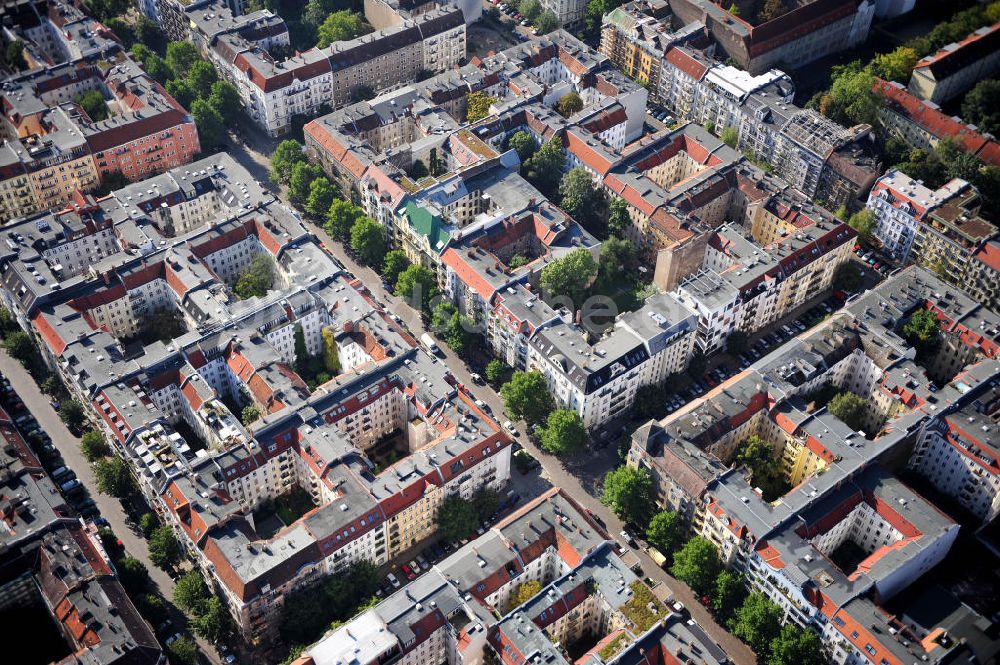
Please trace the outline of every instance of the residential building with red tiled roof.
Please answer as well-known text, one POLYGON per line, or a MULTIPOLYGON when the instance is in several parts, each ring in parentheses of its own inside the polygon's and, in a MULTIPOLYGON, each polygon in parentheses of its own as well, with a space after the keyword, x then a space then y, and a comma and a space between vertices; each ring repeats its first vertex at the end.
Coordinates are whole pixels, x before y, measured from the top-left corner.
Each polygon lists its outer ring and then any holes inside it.
POLYGON ((818 327, 794 338, 699 398, 634 434, 627 464, 650 472, 660 505, 684 515, 692 533, 712 541, 726 565, 747 576, 750 589, 762 592, 782 608, 782 621, 817 630, 833 662, 942 663, 981 652, 981 644, 957 646, 954 641, 924 640, 883 606, 909 588, 920 589, 921 578, 946 558, 959 530, 957 522, 878 465, 880 459, 896 458, 987 521, 1000 507, 1000 449, 994 433, 999 406, 995 384, 1000 375, 1000 317, 928 271, 911 266, 853 300, 818 327), (898 324, 925 307, 937 315, 942 337, 936 356, 914 360, 908 342, 898 335, 898 324), (740 450, 756 437, 771 447, 782 482, 773 486, 740 463, 740 450), (868 405, 849 426, 821 401, 825 392, 852 393, 868 405))
POLYGON ((930 150, 937 146, 940 140, 948 138, 957 140, 960 147, 989 165, 1000 166, 1000 146, 995 139, 962 122, 960 118, 945 114, 935 103, 922 100, 910 93, 902 84, 876 79, 873 89, 885 97, 885 103, 880 111, 880 118, 891 134, 915 147, 930 150))
POLYGON ((908 87, 910 92, 920 99, 942 104, 960 95, 971 88, 978 82, 994 76, 1000 69, 1000 22, 978 29, 958 43, 948 44, 938 51, 919 60, 913 70, 908 87))

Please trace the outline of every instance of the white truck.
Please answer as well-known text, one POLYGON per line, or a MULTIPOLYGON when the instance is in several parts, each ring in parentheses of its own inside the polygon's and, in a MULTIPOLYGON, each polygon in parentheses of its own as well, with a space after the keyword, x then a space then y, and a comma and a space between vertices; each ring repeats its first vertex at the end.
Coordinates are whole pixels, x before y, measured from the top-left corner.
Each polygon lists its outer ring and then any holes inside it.
POLYGON ((420 342, 428 352, 435 356, 439 353, 439 349, 434 339, 430 334, 425 332, 420 337, 420 342))

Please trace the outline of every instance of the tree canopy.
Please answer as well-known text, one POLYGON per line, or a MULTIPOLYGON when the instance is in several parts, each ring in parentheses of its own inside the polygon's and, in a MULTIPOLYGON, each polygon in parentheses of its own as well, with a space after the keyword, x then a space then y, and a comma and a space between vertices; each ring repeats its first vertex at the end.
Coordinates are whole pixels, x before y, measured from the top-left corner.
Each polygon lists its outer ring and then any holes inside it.
POLYGON ((896 81, 905 84, 909 81, 912 71, 918 60, 918 55, 912 47, 901 46, 888 53, 876 54, 872 62, 873 71, 882 78, 891 81, 896 81))
POLYGON ((565 409, 555 409, 549 415, 545 427, 541 429, 540 438, 541 447, 549 453, 560 455, 579 451, 586 446, 587 434, 582 419, 575 410, 565 409))
POLYGON ((451 540, 465 538, 475 531, 479 523, 479 517, 472 502, 464 500, 460 496, 454 495, 446 498, 439 507, 436 517, 436 521, 439 533, 444 539, 451 540))
POLYGON ((167 570, 171 568, 180 560, 182 553, 181 547, 171 528, 167 526, 159 526, 151 532, 148 543, 150 559, 154 565, 162 569, 167 570))
POLYGON ((498 100, 480 91, 475 91, 470 93, 466 97, 466 121, 471 123, 482 119, 488 117, 490 106, 498 100))
POLYGON ((876 223, 874 212, 870 209, 866 208, 851 215, 847 220, 848 225, 855 229, 861 238, 870 242, 875 229, 876 223))
POLYGON ((89 90, 78 95, 73 99, 77 104, 82 107, 87 114, 93 121, 98 122, 105 119, 109 116, 108 107, 103 95, 98 90, 89 90))
POLYGON ((110 457, 98 460, 94 467, 94 472, 97 482, 97 488, 99 492, 119 499, 127 496, 135 489, 134 480, 126 463, 120 457, 110 457))
POLYGON ((669 559, 682 541, 684 529, 678 514, 672 511, 662 511, 653 516, 646 529, 647 541, 669 559))
POLYGON ((557 103, 556 110, 564 117, 568 118, 583 109, 583 101, 579 94, 574 91, 570 91, 561 96, 557 103))
POLYGON ((607 506, 621 519, 631 524, 646 525, 654 511, 652 480, 647 470, 622 466, 607 473, 604 479, 602 493, 600 499, 601 503, 607 506))
POLYGON ((624 238, 626 230, 631 223, 628 211, 628 203, 622 198, 616 196, 612 198, 609 209, 607 228, 609 235, 620 238, 624 238))
POLYGON ((995 136, 1000 134, 1000 79, 989 79, 978 82, 965 96, 962 103, 962 117, 965 122, 976 125, 981 131, 990 133, 995 136))
POLYGON ((327 216, 336 196, 336 190, 327 178, 323 177, 318 177, 311 182, 309 188, 309 193, 304 206, 306 211, 315 217, 320 218, 327 216))
POLYGON ((317 47, 325 48, 334 42, 349 40, 372 31, 372 27, 358 14, 349 10, 340 10, 327 15, 317 30, 317 47))
POLYGON ((671 575, 684 582, 700 595, 708 593, 712 588, 716 578, 722 568, 717 549, 712 542, 701 536, 695 536, 674 553, 671 575))
POLYGON ((262 297, 273 285, 275 276, 273 259, 267 254, 262 252, 255 256, 246 270, 238 277, 233 289, 234 293, 241 299, 248 299, 254 297, 262 297))
POLYGON ((575 219, 588 228, 594 228, 600 220, 602 204, 602 193, 596 186, 589 172, 584 167, 575 167, 563 176, 559 184, 560 206, 575 219))
POLYGON ((554 198, 566 160, 566 153, 560 138, 556 136, 543 143, 527 161, 523 164, 521 174, 544 194, 550 198, 554 198))
POLYGON ((421 265, 414 264, 409 266, 399 274, 395 286, 395 295, 407 301, 411 306, 424 311, 428 309, 431 301, 438 292, 436 277, 432 271, 421 265))
POLYGON ((365 263, 378 269, 387 249, 383 226, 369 217, 363 216, 356 220, 351 229, 351 247, 365 263))
POLYGON ((539 0, 519 0, 518 9, 522 16, 530 22, 534 21, 540 14, 543 8, 539 0))
POLYGON ((541 285, 548 298, 569 298, 573 309, 579 308, 585 299, 588 287, 597 274, 597 263, 588 249, 580 248, 569 253, 562 258, 551 262, 542 269, 541 276, 541 285))
POLYGON ((559 27, 558 17, 550 10, 545 9, 534 22, 534 25, 538 35, 543 35, 553 31, 559 27))
POLYGON ((538 146, 533 136, 525 131, 521 130, 510 136, 507 147, 516 151, 522 163, 526 162, 537 151, 538 146))
POLYGON ((737 574, 729 570, 722 570, 716 577, 710 598, 711 604, 720 620, 727 621, 739 605, 746 591, 743 581, 737 574))
POLYGON ((101 432, 97 430, 90 430, 85 433, 81 439, 81 452, 88 461, 92 463, 111 454, 111 449, 101 432))
POLYGON ((743 640, 761 657, 765 658, 770 652, 771 643, 778 637, 781 627, 782 609, 761 592, 753 592, 748 594, 729 622, 728 627, 732 633, 743 640))
POLYGON ((226 135, 226 125, 223 117, 209 102, 203 99, 195 99, 191 105, 191 112, 198 130, 199 140, 203 147, 210 147, 217 146, 224 142, 226 135))
POLYGON ((515 419, 522 419, 531 424, 538 424, 544 422, 554 407, 554 403, 545 378, 538 370, 514 372, 510 380, 501 387, 500 394, 505 404, 506 411, 515 419))
POLYGON ((903 327, 902 331, 907 340, 915 346, 925 348, 936 346, 940 337, 940 324, 935 314, 927 308, 921 308, 914 311, 903 327))
POLYGON ((172 41, 167 45, 165 61, 175 76, 183 77, 187 76, 188 71, 194 63, 201 60, 201 57, 196 46, 190 41, 185 40, 183 41, 172 41))
POLYGON ((302 144, 293 139, 287 139, 279 143, 271 157, 270 179, 277 183, 286 184, 290 182, 293 167, 298 163, 307 161, 302 144))
POLYGON ((867 404, 865 400, 851 392, 845 391, 839 393, 832 398, 827 406, 828 411, 837 417, 851 428, 857 431, 862 430, 867 412, 867 404))
POLYGON ((347 200, 335 199, 328 208, 325 230, 334 238, 343 241, 348 241, 353 227, 358 218, 363 215, 363 211, 357 206, 347 200))
POLYGON ((810 628, 800 628, 792 623, 788 623, 781 627, 779 634, 769 645, 769 653, 766 660, 766 665, 823 665, 828 662, 823 653, 823 644, 818 634, 810 628))
POLYGON ((386 282, 392 287, 394 287, 400 274, 411 264, 405 254, 402 250, 395 249, 387 252, 384 257, 382 265, 382 275, 386 282))
POLYGON ((62 401, 59 408, 59 415, 61 420, 72 430, 78 430, 84 423, 86 419, 86 414, 83 405, 78 401, 74 399, 71 399, 62 401))

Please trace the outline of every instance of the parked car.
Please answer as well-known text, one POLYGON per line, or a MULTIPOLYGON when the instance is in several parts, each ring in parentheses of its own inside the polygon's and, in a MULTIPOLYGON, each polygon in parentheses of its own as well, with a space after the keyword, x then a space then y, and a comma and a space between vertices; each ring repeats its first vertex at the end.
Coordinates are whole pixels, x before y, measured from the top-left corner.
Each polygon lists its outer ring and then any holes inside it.
POLYGON ((470 373, 470 377, 473 382, 477 384, 482 384, 482 377, 477 373, 470 373))
POLYGON ((504 429, 508 431, 511 435, 515 437, 519 437, 519 433, 515 426, 510 420, 506 420, 503 424, 504 429))
POLYGON ((622 530, 619 534, 624 542, 630 547, 635 548, 636 544, 635 540, 632 535, 625 530, 622 530))
POLYGON ((82 486, 78 479, 74 479, 60 485, 60 489, 64 492, 67 493, 77 489, 82 486))
POLYGON ((416 573, 406 564, 400 565, 400 570, 407 579, 413 581, 416 577, 416 573))
POLYGON ((389 573, 386 578, 394 589, 397 589, 401 587, 401 584, 397 577, 392 573, 389 573))

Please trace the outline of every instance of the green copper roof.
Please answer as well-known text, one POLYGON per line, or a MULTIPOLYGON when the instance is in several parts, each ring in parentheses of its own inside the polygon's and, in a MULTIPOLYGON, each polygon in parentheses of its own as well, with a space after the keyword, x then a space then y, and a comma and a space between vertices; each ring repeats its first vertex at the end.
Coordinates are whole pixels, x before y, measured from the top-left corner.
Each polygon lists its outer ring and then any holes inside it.
POLYGON ((405 207, 405 214, 414 230, 427 238, 430 248, 439 254, 444 251, 450 240, 450 236, 443 228, 443 222, 440 217, 409 201, 405 207))

